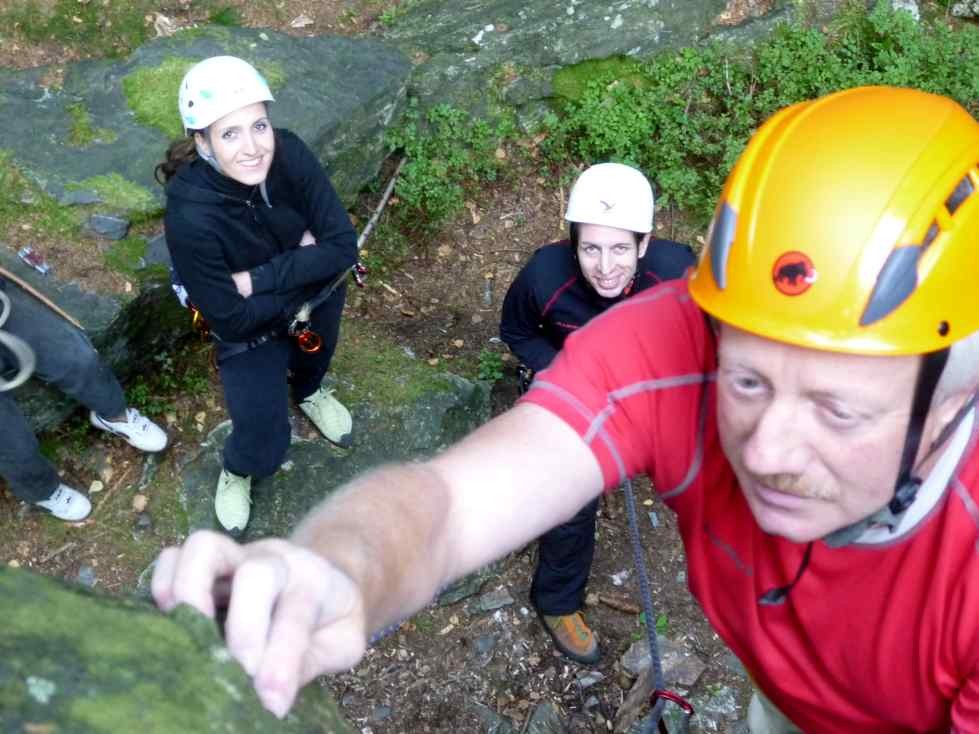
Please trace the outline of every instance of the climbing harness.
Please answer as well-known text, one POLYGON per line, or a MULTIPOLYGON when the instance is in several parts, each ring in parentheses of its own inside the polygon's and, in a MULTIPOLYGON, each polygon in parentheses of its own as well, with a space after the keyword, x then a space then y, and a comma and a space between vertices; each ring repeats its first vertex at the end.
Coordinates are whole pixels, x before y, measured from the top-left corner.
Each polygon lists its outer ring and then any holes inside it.
POLYGON ((666 688, 659 651, 648 573, 644 559, 639 530, 634 492, 631 481, 627 478, 624 483, 624 491, 635 563, 646 622, 646 627, 651 669, 653 673, 653 690, 650 696, 651 713, 643 720, 641 734, 653 734, 657 725, 659 734, 670 734, 663 717, 666 704, 671 703, 679 707, 683 715, 677 734, 687 734, 691 718, 695 712, 692 705, 682 697, 666 688))
MULTIPOLYGON (((0 392, 14 389, 25 382, 31 375, 36 365, 36 355, 27 343, 20 338, 0 329, 0 344, 8 349, 13 355, 18 364, 16 375, 9 379, 0 376, 0 392)), ((0 328, 6 322, 11 310, 11 301, 4 291, 0 291, 0 328)))

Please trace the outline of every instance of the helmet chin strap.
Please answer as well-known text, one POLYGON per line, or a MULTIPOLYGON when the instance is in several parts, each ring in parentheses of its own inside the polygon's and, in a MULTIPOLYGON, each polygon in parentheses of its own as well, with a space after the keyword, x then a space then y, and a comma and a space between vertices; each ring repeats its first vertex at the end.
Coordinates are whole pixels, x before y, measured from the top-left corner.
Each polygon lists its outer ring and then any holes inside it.
MULTIPOLYGON (((923 356, 914 392, 912 408, 893 496, 887 505, 872 515, 827 535, 823 539, 830 547, 841 547, 852 542, 871 526, 887 526, 892 532, 908 508, 913 504, 924 478, 914 476, 913 470, 925 424, 935 390, 949 356, 949 349, 943 349, 923 356)), ((938 448, 950 432, 946 430, 930 449, 929 454, 938 448)), ((965 413, 961 411, 949 428, 954 427, 965 413)))
MULTIPOLYGON (((197 139, 195 133, 195 146, 198 156, 209 164, 219 173, 224 174, 216 158, 210 153, 206 152, 204 148, 197 139)), ((206 129, 197 134, 204 135, 209 135, 209 129, 206 129)))

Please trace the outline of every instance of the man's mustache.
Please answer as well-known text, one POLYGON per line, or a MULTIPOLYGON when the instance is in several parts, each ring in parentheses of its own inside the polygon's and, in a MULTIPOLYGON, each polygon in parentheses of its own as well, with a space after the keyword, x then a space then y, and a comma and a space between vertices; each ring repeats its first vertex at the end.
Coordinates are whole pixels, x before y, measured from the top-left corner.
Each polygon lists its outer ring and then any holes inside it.
POLYGON ((812 482, 800 475, 784 473, 768 475, 760 475, 750 474, 753 481, 771 489, 805 499, 831 499, 833 494, 830 488, 812 482))

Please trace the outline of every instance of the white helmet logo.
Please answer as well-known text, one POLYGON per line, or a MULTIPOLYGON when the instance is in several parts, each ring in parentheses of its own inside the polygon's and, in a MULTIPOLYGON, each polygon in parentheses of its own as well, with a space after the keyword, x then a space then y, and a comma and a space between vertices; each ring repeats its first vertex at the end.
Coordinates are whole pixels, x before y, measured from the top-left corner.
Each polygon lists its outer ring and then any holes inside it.
POLYGON ((606 213, 612 210, 615 206, 615 202, 608 202, 604 200, 600 200, 600 204, 603 206, 606 213))

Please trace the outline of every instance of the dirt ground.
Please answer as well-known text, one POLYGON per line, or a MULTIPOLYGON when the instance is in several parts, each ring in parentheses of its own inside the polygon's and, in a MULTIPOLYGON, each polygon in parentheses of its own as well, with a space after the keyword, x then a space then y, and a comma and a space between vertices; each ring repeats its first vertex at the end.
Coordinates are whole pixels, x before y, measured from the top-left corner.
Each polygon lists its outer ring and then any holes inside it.
MULTIPOLYGON (((633 680, 619 666, 619 657, 643 633, 638 612, 618 610, 598 599, 612 597, 639 604, 622 492, 603 499, 598 528, 598 547, 589 589, 588 618, 600 637, 605 654, 598 665, 586 668, 556 657, 526 598, 535 559, 533 544, 503 561, 499 576, 486 584, 481 593, 506 590, 513 601, 496 610, 481 611, 479 596, 422 611, 376 645, 352 672, 320 680, 364 734, 497 731, 484 720, 486 709, 506 718, 521 732, 537 704, 548 701, 558 704, 572 732, 611 732, 612 721, 633 680), (594 669, 603 675, 596 684, 583 688, 577 676, 594 669)), ((562 237, 561 203, 567 194, 539 177, 534 166, 517 162, 507 179, 474 193, 461 216, 428 241, 418 242, 401 268, 372 276, 367 289, 350 291, 343 330, 381 332, 437 367, 471 373, 484 349, 503 355, 506 375, 493 390, 497 410, 509 405, 515 396, 513 363, 496 337, 500 304, 510 281, 535 247, 562 237)), ((0 492, 0 561, 72 580, 95 575, 95 589, 127 594, 157 550, 180 539, 145 476, 171 480, 207 430, 226 418, 217 381, 212 373, 201 390, 171 396, 156 418, 167 425, 173 443, 164 458, 149 465, 134 451, 87 429, 79 418, 49 437, 66 480, 86 489, 99 482, 92 519, 75 526, 63 526, 0 492)), ((746 702, 745 680, 731 669, 729 654, 710 629, 686 589, 683 553, 670 513, 646 490, 640 492, 640 513, 657 614, 657 628, 696 654, 708 666, 691 693, 715 691, 722 685, 733 686, 742 705, 746 702), (653 528, 649 513, 654 512, 659 527, 653 528)), ((371 27, 389 3, 360 0, 260 3, 231 0, 248 23, 295 33, 353 33, 371 27), (289 24, 302 16, 313 21, 297 29, 289 24)), ((29 44, 15 34, 0 45, 0 67, 14 68, 75 60, 78 53, 51 45, 29 44)), ((193 3, 183 3, 163 13, 181 24, 195 22, 193 3)), ((207 358, 203 348, 189 344, 178 358, 197 368, 207 358)), ((668 216, 659 216, 657 235, 677 235, 668 216)), ((366 199, 357 215, 361 222, 374 202, 366 199)), ((368 240, 367 251, 384 243, 368 240)))

